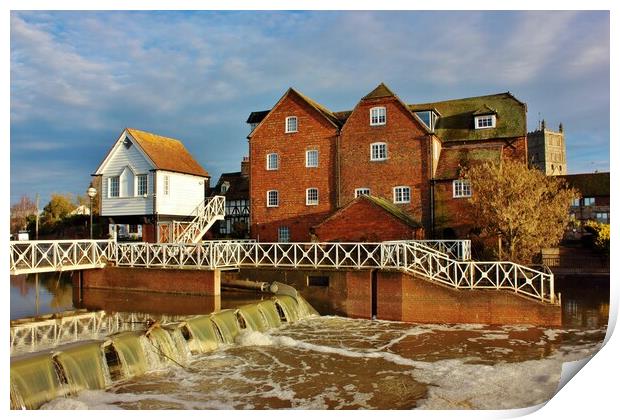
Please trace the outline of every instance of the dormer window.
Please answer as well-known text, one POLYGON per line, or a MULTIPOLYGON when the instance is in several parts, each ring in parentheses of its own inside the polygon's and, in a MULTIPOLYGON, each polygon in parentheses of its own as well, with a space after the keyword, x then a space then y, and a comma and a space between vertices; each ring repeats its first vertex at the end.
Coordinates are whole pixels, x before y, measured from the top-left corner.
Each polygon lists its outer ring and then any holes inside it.
POLYGON ((230 183, 227 181, 226 181, 222 183, 221 188, 221 194, 226 194, 230 186, 230 183))
POLYGON ((435 123, 438 117, 437 113, 431 110, 427 110, 429 111, 421 111, 415 112, 418 117, 430 131, 434 131, 435 125, 435 123))
POLYGON ((384 107, 375 107, 370 109, 370 125, 372 126, 385 125, 386 123, 386 108, 384 107))
POLYGON ((285 125, 285 133, 293 133, 298 131, 298 124, 297 117, 295 116, 290 116, 286 118, 285 125))
POLYGON ((496 116, 494 115, 482 115, 480 116, 476 116, 475 119, 475 128, 477 129, 494 128, 496 127, 496 116))

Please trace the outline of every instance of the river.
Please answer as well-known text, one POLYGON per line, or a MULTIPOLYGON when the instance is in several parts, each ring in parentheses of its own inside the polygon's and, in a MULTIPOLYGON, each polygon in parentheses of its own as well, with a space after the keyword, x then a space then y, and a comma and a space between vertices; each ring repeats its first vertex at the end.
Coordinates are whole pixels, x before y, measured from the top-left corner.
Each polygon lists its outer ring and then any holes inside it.
MULTIPOLYGON (((543 403, 553 396, 559 381, 563 363, 582 359, 597 350, 605 335, 609 310, 609 279, 576 279, 557 283, 562 295, 563 326, 557 329, 530 325, 422 324, 354 319, 331 316, 315 316, 264 332, 245 332, 238 336, 234 345, 223 346, 214 352, 191 356, 182 367, 173 364, 115 384, 106 391, 84 391, 70 398, 58 398, 42 408, 113 409, 269 409, 274 408, 341 409, 369 408, 374 409, 492 409, 521 408, 543 403)), ((32 298, 33 282, 32 277, 11 283, 11 317, 31 316, 37 311, 59 311, 73 308, 71 286, 65 279, 40 279, 39 299, 32 298), (31 307, 36 300, 38 308, 31 307)), ((224 308, 255 299, 256 295, 224 292, 219 307, 224 308)), ((142 300, 162 298, 156 294, 142 294, 142 300)), ((205 311, 213 302, 204 301, 205 311)))

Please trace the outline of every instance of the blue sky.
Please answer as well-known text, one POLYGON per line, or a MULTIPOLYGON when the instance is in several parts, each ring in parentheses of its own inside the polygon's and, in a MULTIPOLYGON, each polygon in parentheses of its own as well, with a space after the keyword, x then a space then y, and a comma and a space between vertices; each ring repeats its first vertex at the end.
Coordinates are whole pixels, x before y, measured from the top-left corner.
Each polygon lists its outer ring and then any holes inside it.
POLYGON ((124 127, 132 127, 180 139, 213 178, 212 186, 222 172, 237 171, 242 156, 247 155, 248 113, 272 107, 290 85, 334 111, 352 109, 360 98, 383 81, 407 103, 418 103, 510 91, 528 105, 528 129, 534 129, 541 117, 554 129, 561 121, 565 127, 569 173, 610 170, 610 79, 609 12, 561 12, 347 12, 147 12, 11 12, 10 79, 10 183, 12 204, 25 194, 41 193, 43 206, 52 192, 85 193, 91 175, 124 127))

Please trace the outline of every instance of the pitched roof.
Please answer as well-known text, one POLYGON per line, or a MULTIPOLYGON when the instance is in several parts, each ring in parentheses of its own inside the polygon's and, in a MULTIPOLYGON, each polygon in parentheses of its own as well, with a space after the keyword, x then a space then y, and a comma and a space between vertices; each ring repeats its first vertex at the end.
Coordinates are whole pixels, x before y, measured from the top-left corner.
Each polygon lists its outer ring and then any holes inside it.
POLYGON ((209 177, 208 172, 202 168, 179 140, 174 139, 143 131, 131 128, 127 128, 126 130, 155 165, 156 169, 164 170, 205 177, 209 177))
POLYGON ((229 187, 225 194, 223 194, 227 200, 249 199, 249 177, 243 176, 241 172, 233 172, 231 173, 222 173, 216 185, 211 191, 211 196, 216 195, 221 195, 221 187, 224 182, 229 182, 229 187))
POLYGON ((384 211, 408 225, 408 226, 416 228, 422 227, 421 223, 415 219, 401 208, 390 201, 386 199, 379 197, 367 195, 361 195, 343 207, 336 211, 316 226, 317 227, 325 223, 344 212, 354 204, 361 201, 365 201, 380 208, 384 211))
POLYGON ((475 145, 465 145, 445 147, 441 151, 435 177, 435 179, 445 180, 456 179, 460 176, 459 172, 460 168, 470 167, 477 164, 488 163, 500 163, 501 159, 502 149, 502 145, 493 145, 477 144, 475 145))
MULTIPOLYGON (((526 124, 526 105, 517 99, 509 92, 496 94, 449 100, 437 102, 405 105, 412 112, 434 110, 440 115, 435 126, 435 134, 442 141, 471 141, 498 138, 511 138, 527 135, 526 124), (474 124, 474 116, 493 114, 497 115, 495 128, 475 129, 474 124)), ((296 91, 294 91, 338 127, 342 127, 352 112, 352 110, 333 112, 296 91)), ((387 97, 398 97, 382 82, 372 91, 361 100, 387 97)), ((259 123, 270 111, 259 111, 250 113, 247 123, 259 123)))
POLYGON ((339 120, 329 109, 306 96, 301 93, 293 88, 288 89, 295 93, 308 103, 311 106, 326 118, 331 121, 333 125, 339 126, 339 120))
POLYGON ((598 173, 591 173, 557 176, 565 179, 568 185, 578 190, 583 197, 594 196, 610 196, 610 172, 600 172, 598 173))
POLYGON ((434 108, 438 110, 441 116, 435 126, 435 134, 443 141, 461 141, 482 140, 494 138, 509 138, 527 135, 526 124, 526 105, 517 100, 510 92, 496 94, 421 104, 409 104, 410 109, 415 112, 434 108), (474 118, 477 112, 493 113, 497 115, 495 128, 474 129, 474 118))
POLYGON ((382 81, 375 89, 363 97, 362 100, 369 99, 374 99, 386 97, 396 96, 382 81))
POLYGON ((251 112, 246 122, 246 123, 251 124, 256 124, 263 120, 270 111, 271 110, 266 110, 262 111, 257 111, 251 112))

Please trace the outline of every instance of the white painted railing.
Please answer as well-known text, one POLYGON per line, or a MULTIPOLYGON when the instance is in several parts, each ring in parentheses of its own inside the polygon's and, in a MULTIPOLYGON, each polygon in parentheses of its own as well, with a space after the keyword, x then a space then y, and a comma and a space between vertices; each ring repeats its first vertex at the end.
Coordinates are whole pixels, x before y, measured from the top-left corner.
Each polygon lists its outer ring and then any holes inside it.
POLYGON ((463 261, 467 261, 471 260, 471 240, 417 240, 416 243, 423 244, 431 248, 448 255, 452 258, 463 261))
POLYGON ((224 220, 225 214, 225 196, 215 196, 206 199, 197 206, 192 213, 193 218, 190 223, 173 221, 172 243, 195 243, 199 242, 208 229, 218 220, 224 220))
POLYGON ((115 242, 106 240, 60 240, 56 241, 10 241, 9 245, 10 251, 10 273, 14 274, 77 270, 103 267, 107 261, 115 259, 115 242))
POLYGON ((10 349, 12 354, 21 352, 38 351, 42 349, 89 338, 95 339, 115 333, 124 331, 141 330, 145 329, 145 322, 152 318, 152 315, 135 313, 108 313, 104 311, 59 314, 42 319, 22 320, 18 323, 12 323, 10 329, 10 349))
POLYGON ((112 241, 75 240, 71 241, 10 241, 11 274, 15 274, 100 268, 108 261, 113 261, 119 266, 155 268, 183 268, 206 269, 252 267, 331 269, 397 269, 419 276, 430 281, 458 289, 484 289, 511 290, 518 294, 550 303, 556 303, 553 274, 548 270, 540 270, 509 262, 482 262, 469 260, 470 250, 469 241, 394 241, 379 243, 263 243, 251 241, 208 241, 197 243, 176 244, 158 243, 119 243, 112 241))
MULTIPOLYGON (((538 270, 510 262, 484 262, 459 260, 446 253, 438 251, 425 241, 394 241, 379 243, 273 243, 213 241, 196 244, 174 244, 118 243, 116 264, 122 266, 156 268, 191 268, 206 269, 252 267, 332 269, 398 269, 416 275, 433 282, 459 289, 484 289, 507 290, 548 303, 555 303, 554 278, 552 272, 538 270)), ((463 244, 462 251, 464 256, 468 246, 463 244)))
POLYGON ((460 261, 438 254, 429 253, 427 249, 420 248, 415 242, 407 242, 396 245, 401 270, 418 275, 428 280, 458 289, 489 289, 514 291, 515 293, 549 303, 557 303, 554 287, 554 274, 547 268, 542 266, 540 270, 506 261, 500 262, 460 261))

